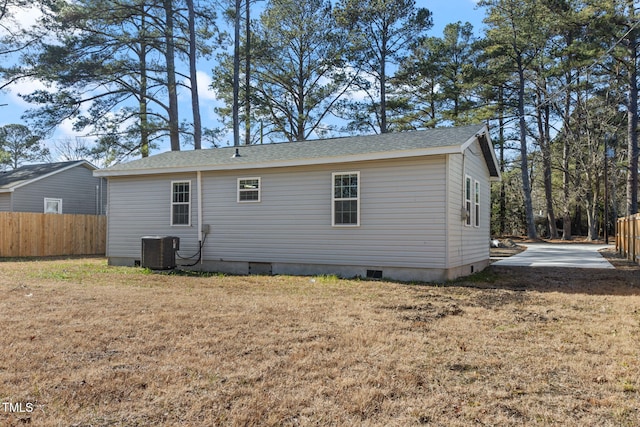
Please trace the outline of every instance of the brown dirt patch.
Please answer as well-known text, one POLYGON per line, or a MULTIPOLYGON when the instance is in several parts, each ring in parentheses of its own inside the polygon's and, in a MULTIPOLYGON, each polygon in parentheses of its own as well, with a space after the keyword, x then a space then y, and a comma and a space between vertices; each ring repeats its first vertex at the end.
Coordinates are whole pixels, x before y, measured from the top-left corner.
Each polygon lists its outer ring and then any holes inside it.
POLYGON ((101 258, 0 263, 0 321, 1 325, 0 401, 0 424, 49 426, 246 425, 418 425, 447 426, 496 425, 637 426, 640 377, 637 344, 640 337, 640 293, 637 270, 625 269, 593 274, 541 269, 494 269, 445 285, 413 285, 385 282, 342 280, 332 277, 248 277, 150 274, 141 269, 109 268, 101 258))

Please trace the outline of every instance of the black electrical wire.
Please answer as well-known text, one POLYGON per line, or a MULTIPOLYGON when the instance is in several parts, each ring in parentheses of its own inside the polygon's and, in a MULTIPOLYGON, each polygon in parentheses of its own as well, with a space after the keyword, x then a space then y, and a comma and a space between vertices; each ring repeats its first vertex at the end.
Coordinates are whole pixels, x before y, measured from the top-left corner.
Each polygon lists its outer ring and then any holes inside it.
POLYGON ((205 232, 203 240, 200 243, 198 252, 190 257, 183 257, 179 255, 176 250, 176 254, 180 259, 185 260, 192 259, 198 255, 198 259, 192 264, 187 264, 179 265, 179 267, 189 267, 197 265, 201 260, 202 258, 202 249, 204 245, 206 240, 207 235, 205 232))

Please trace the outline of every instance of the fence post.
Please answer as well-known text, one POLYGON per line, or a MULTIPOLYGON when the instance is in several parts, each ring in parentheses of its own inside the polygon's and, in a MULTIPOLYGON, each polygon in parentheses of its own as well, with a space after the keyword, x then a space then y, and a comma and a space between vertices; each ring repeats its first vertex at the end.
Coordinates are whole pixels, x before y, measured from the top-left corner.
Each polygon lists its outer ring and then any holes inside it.
POLYGON ((625 230, 624 239, 624 257, 628 259, 629 259, 629 255, 631 254, 631 249, 629 246, 629 235, 631 227, 630 228, 629 218, 627 215, 624 219, 625 230))
POLYGON ((625 247, 625 252, 626 254, 625 256, 628 260, 631 253, 630 240, 632 240, 628 237, 630 237, 632 230, 632 225, 628 217, 627 216, 625 220, 626 224, 626 228, 625 247))
POLYGON ((618 218, 616 222, 616 248, 617 250, 619 255, 621 255, 623 251, 622 244, 623 244, 622 237, 623 227, 621 218, 618 218))
POLYGON ((618 255, 622 255, 622 220, 623 219, 619 218, 616 222, 616 248, 618 251, 618 255))
POLYGON ((634 259, 633 257, 634 263, 638 261, 637 255, 640 251, 638 247, 638 246, 640 242, 639 238, 638 233, 640 230, 639 224, 640 220, 640 215, 636 214, 635 214, 633 219, 634 223, 634 235, 633 239, 634 253, 634 259))
POLYGON ((627 259, 635 260, 635 257, 633 244, 635 228, 635 222, 631 216, 629 216, 628 218, 629 224, 628 236, 629 235, 627 246, 628 246, 627 255, 627 259))
POLYGON ((629 228, 629 239, 628 247, 627 258, 635 262, 636 259, 635 254, 635 244, 636 226, 635 217, 632 215, 628 217, 629 223, 630 221, 629 228))
POLYGON ((616 235, 616 249, 619 255, 622 253, 622 249, 621 244, 622 244, 621 237, 621 219, 617 217, 616 224, 616 231, 615 229, 616 235))

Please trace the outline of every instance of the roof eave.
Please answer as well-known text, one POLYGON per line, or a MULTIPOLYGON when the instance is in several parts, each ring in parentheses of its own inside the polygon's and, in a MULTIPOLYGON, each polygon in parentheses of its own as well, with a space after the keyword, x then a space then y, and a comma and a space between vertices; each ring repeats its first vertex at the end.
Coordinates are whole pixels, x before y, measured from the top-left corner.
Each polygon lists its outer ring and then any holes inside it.
POLYGON ((86 160, 81 160, 67 166, 61 169, 24 181, 22 181, 16 184, 11 186, 10 191, 13 192, 14 190, 38 181, 68 170, 76 167, 81 166, 94 171, 98 168, 86 160))
POLYGON ((336 157, 331 156, 315 158, 274 161, 251 163, 247 162, 234 164, 233 163, 209 165, 199 165, 189 166, 123 170, 93 170, 94 177, 107 177, 177 173, 186 173, 195 172, 240 170, 321 165, 332 164, 339 164, 356 162, 381 160, 438 155, 452 154, 462 152, 459 144, 454 145, 419 149, 377 152, 336 157))

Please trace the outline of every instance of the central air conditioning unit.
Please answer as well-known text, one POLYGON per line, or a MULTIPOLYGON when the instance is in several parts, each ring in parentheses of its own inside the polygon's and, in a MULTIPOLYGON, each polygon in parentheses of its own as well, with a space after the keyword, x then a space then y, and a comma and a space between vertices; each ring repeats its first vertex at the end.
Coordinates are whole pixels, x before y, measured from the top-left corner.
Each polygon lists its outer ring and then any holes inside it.
POLYGON ((176 267, 176 251, 179 250, 179 237, 167 236, 144 236, 142 239, 142 246, 141 267, 156 270, 168 270, 176 267))

